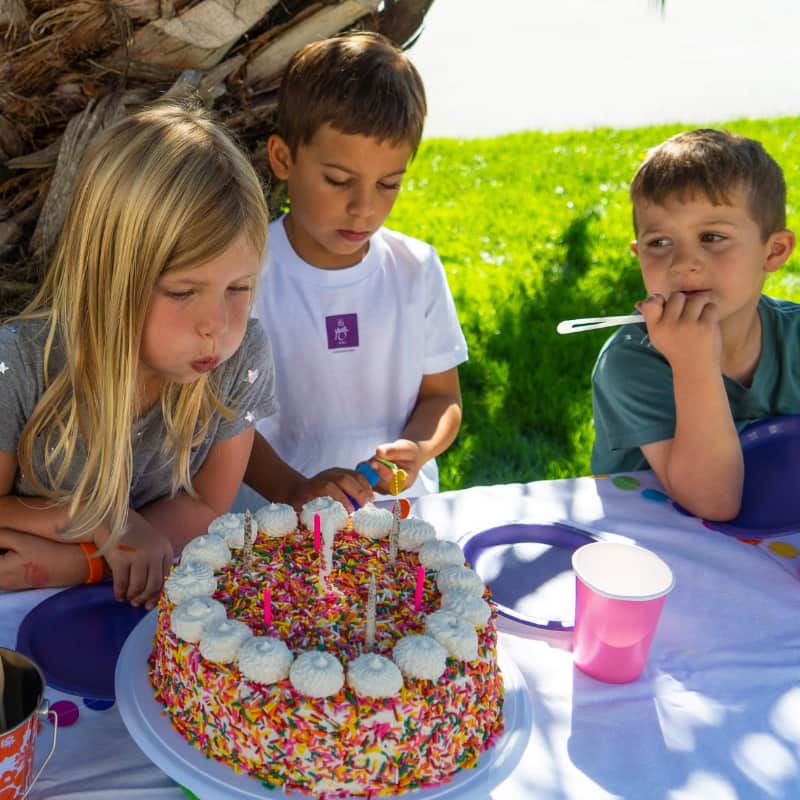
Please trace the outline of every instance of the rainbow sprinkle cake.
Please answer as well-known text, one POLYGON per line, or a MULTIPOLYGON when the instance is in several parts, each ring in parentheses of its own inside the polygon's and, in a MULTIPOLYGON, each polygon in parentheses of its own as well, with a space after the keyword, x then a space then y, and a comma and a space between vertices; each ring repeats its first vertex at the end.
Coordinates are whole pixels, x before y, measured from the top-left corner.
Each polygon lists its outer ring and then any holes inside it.
POLYGON ((497 663, 495 613, 488 590, 448 542, 438 541, 432 528, 420 520, 388 520, 373 507, 365 507, 342 524, 344 508, 327 497, 306 506, 298 523, 286 506, 270 505, 255 515, 258 533, 249 535, 241 515, 225 515, 187 549, 168 579, 159 604, 157 629, 150 661, 150 678, 157 698, 182 736, 205 753, 270 787, 327 798, 392 795, 445 783, 459 770, 474 767, 481 752, 492 746, 502 731, 503 680, 497 663))

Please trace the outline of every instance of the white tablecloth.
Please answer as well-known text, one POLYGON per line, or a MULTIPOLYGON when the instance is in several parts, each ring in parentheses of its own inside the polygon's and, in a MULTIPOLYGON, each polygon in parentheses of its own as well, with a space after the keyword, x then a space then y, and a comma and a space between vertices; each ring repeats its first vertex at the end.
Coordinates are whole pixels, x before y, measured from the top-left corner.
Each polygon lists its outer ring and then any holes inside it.
MULTIPOLYGON (((680 514, 663 498, 651 473, 635 473, 625 489, 619 480, 583 478, 477 488, 420 498, 413 512, 433 522, 442 538, 458 540, 466 534, 511 521, 540 522, 561 521, 602 534, 626 538, 652 549, 667 561, 676 575, 676 587, 668 598, 643 676, 632 684, 614 685, 597 682, 573 668, 568 633, 547 632, 502 620, 501 646, 508 649, 525 677, 532 707, 532 727, 527 748, 514 773, 490 793, 493 800, 629 798, 633 800, 734 800, 800 797, 800 560, 797 556, 797 535, 752 546, 704 527, 700 521, 680 514)), ((179 788, 138 750, 115 708, 100 713, 82 707, 79 722, 59 732, 58 750, 31 796, 35 800, 88 800, 92 798, 187 800, 179 788)), ((0 594, 0 645, 14 648, 17 628, 26 613, 51 592, 0 594)), ((69 697, 48 689, 50 702, 69 697)), ((46 725, 38 747, 44 750, 49 736, 46 725)))

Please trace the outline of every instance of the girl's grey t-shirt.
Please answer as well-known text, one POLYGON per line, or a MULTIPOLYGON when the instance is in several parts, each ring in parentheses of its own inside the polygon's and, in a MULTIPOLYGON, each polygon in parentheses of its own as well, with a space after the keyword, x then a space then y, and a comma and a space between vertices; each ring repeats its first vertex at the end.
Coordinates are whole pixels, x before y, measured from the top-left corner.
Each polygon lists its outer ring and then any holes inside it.
MULTIPOLYGON (((191 475, 198 472, 214 443, 231 438, 254 425, 256 421, 274 414, 277 409, 274 368, 269 340, 258 320, 250 319, 243 342, 236 353, 213 372, 218 399, 235 414, 230 421, 219 414, 213 414, 204 440, 192 452, 190 463, 191 475)), ((19 439, 24 426, 45 389, 43 355, 49 319, 16 320, 0 328, 0 450, 16 455, 19 439)), ((130 498, 130 508, 138 509, 159 498, 170 495, 174 455, 162 452, 166 432, 161 407, 158 402, 132 427, 133 465, 130 498)), ((79 443, 65 484, 67 488, 74 485, 83 463, 83 449, 79 443)), ((30 496, 35 493, 29 481, 18 470, 12 491, 19 496, 30 496)), ((50 358, 50 374, 57 374, 64 362, 63 348, 54 348, 50 358)), ((34 451, 34 466, 37 476, 42 477, 42 453, 34 451)))

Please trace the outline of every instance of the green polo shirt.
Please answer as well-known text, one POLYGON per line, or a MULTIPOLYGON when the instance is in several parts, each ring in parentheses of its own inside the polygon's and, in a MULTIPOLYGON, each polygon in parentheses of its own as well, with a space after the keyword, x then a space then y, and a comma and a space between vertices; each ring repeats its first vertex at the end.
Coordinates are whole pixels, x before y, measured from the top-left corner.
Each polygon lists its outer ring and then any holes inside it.
MULTIPOLYGON (((651 345, 644 322, 620 328, 604 345, 598 357, 592 374, 595 438, 590 469, 597 474, 647 469, 649 465, 640 449, 642 445, 673 438, 675 429, 675 407, 672 372, 669 362, 651 345)), ((763 418, 800 413, 800 305, 762 295, 758 307, 762 328, 762 349, 751 387, 746 387, 725 376, 724 381, 731 412, 738 431, 763 418)))

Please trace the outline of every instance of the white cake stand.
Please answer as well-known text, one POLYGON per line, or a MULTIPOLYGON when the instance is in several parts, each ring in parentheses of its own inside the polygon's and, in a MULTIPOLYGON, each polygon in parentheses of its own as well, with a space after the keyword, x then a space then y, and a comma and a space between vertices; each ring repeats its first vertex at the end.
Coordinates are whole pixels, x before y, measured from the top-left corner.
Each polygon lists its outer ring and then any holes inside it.
MULTIPOLYGON (((148 676, 147 662, 156 628, 157 613, 154 609, 140 622, 127 639, 118 658, 115 676, 116 703, 129 733, 145 755, 169 776, 204 800, 284 800, 290 796, 279 789, 268 790, 256 779, 235 772, 232 768, 207 756, 183 739, 172 726, 161 705, 155 700, 148 676)), ((404 792, 403 797, 409 800, 438 800, 457 797, 461 800, 485 800, 492 788, 507 778, 518 763, 527 745, 531 728, 531 710, 525 682, 519 670, 503 647, 498 647, 498 658, 504 679, 505 692, 504 711, 504 732, 493 747, 481 754, 475 768, 463 770, 454 775, 450 783, 435 787, 404 792)), ((293 793, 290 800, 295 800, 301 794, 293 793)))

